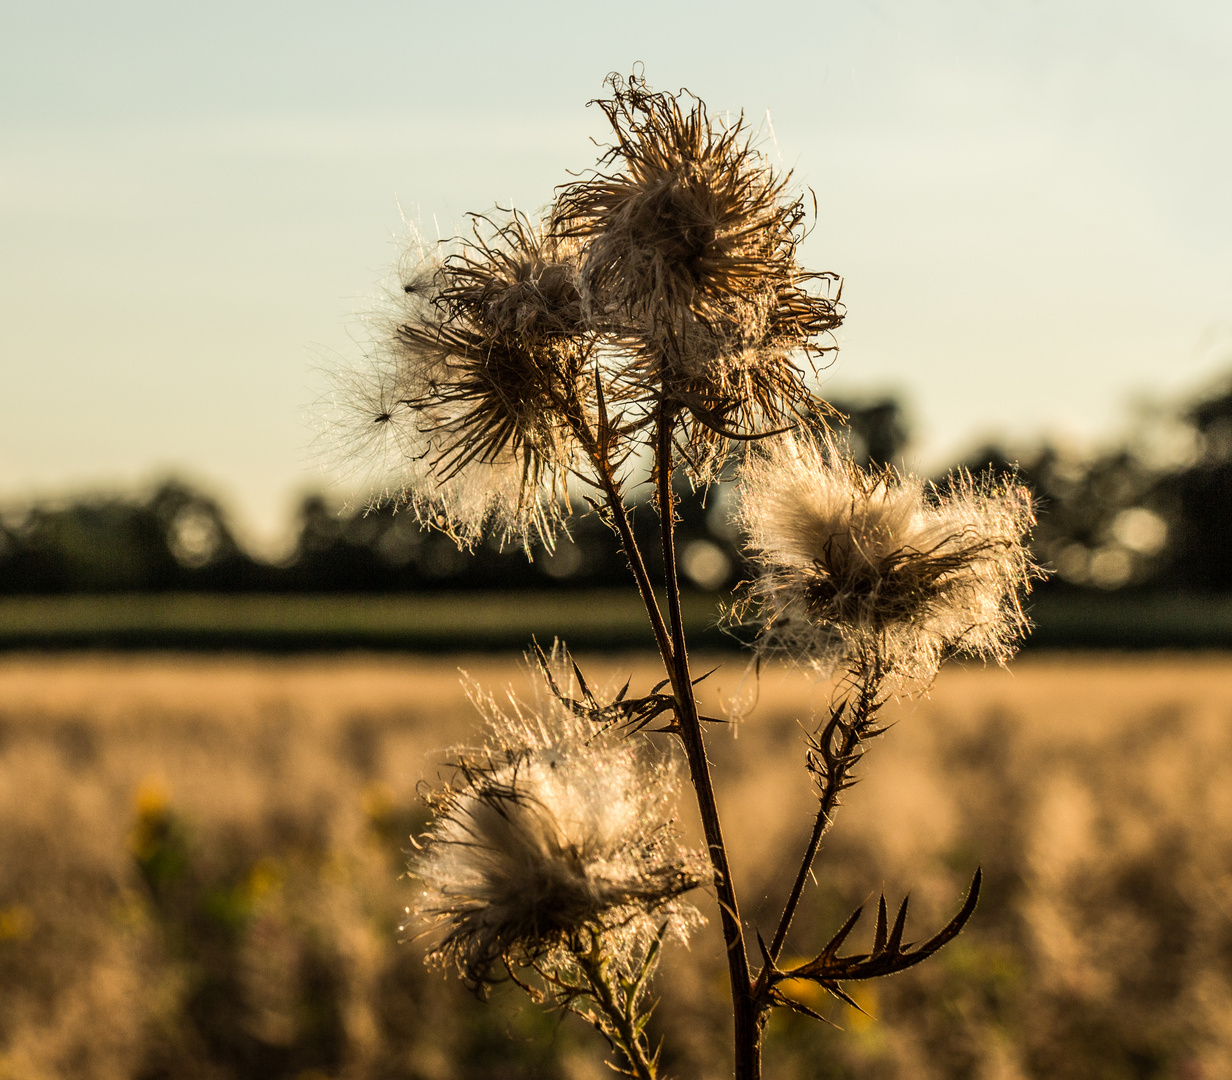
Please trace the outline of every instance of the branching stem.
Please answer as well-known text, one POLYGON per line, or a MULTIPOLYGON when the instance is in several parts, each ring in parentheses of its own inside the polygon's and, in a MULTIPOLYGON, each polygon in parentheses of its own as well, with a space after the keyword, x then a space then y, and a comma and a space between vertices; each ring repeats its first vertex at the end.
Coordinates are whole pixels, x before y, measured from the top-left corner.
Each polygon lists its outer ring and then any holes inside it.
POLYGON ((674 414, 661 404, 656 423, 656 472, 668 613, 671 627, 671 655, 664 658, 677 704, 677 717, 710 855, 723 928, 733 1000, 737 1080, 756 1080, 760 1075, 760 1034, 741 919, 722 830, 688 662, 675 549, 675 511, 672 484, 674 414))
POLYGON ((611 523, 620 539, 622 548, 647 612, 656 643, 666 668, 670 671, 672 652, 671 638, 654 593, 653 586, 632 529, 624 499, 605 448, 590 426, 579 403, 574 402, 574 407, 570 412, 574 431, 590 458, 594 468, 593 480, 603 492, 611 523))
MULTIPOLYGON (((837 725, 841 708, 849 711, 846 723, 841 725, 841 737, 836 752, 824 744, 822 750, 828 757, 819 792, 819 805, 812 832, 787 901, 767 951, 770 963, 763 968, 754 987, 759 1013, 767 1008, 763 994, 769 985, 770 965, 778 959, 823 838, 831 826, 841 793, 847 786, 851 767, 859 760, 862 740, 868 735, 872 719, 880 705, 879 695, 884 673, 879 657, 862 657, 856 673, 855 685, 847 700, 831 712, 831 723, 837 725)), ((822 735, 823 740, 830 740, 831 732, 822 735)))
POLYGON ((656 483, 660 517, 668 616, 665 624, 644 560, 633 533, 623 495, 617 483, 603 443, 578 412, 574 427, 594 466, 596 480, 645 605, 676 703, 678 731, 684 747, 712 866, 725 943, 733 1001, 736 1080, 760 1080, 760 1033, 759 1012, 753 991, 743 927, 722 830, 688 661, 675 548, 675 507, 672 487, 674 412, 661 406, 656 419, 656 483))

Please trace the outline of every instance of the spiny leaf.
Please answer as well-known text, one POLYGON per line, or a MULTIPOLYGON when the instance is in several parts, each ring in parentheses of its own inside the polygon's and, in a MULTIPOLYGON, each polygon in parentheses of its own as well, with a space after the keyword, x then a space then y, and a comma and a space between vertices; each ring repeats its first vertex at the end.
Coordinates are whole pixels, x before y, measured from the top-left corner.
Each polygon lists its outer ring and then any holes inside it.
POLYGON ((636 979, 629 988, 627 1000, 631 1009, 635 1002, 656 964, 668 926, 665 921, 660 927, 653 942, 647 951, 644 961, 636 979))
MULTIPOLYGON (((606 401, 603 389, 603 383, 599 366, 596 364, 595 375, 596 401, 598 416, 598 425, 601 443, 606 444, 610 432, 606 401)), ((603 448, 606 457, 606 445, 603 448)))
POLYGON ((703 674, 692 680, 692 685, 696 686, 711 675, 718 671, 721 665, 717 665, 703 674))
POLYGON ((760 931, 756 930, 756 935, 758 946, 763 958, 763 962, 768 972, 773 972, 776 968, 775 961, 771 956, 767 945, 760 931))
POLYGON ((771 990, 770 999, 773 1004, 791 1009, 796 1012, 810 1017, 828 1025, 837 1028, 838 1026, 821 1014, 800 1002, 785 995, 777 990, 771 990))
POLYGON ((881 953, 885 949, 887 937, 887 907, 884 892, 879 896, 878 911, 873 950, 874 955, 881 953))
POLYGON ((861 915, 863 905, 854 912, 817 957, 789 971, 772 970, 769 977, 772 986, 786 979, 806 979, 816 982, 832 994, 854 1005, 841 989, 840 981, 876 978, 906 970, 931 956, 960 933, 974 912, 982 881, 982 871, 977 868, 964 904, 952 919, 936 934, 917 946, 904 946, 902 941, 909 903, 905 897, 899 908, 891 930, 884 895, 879 898, 877 923, 872 951, 866 954, 838 955, 838 950, 861 915))
POLYGON ((909 901, 909 894, 903 900, 898 911, 893 928, 886 946, 886 951, 896 953, 900 951, 909 901))
POLYGON ((962 908, 950 922, 932 938, 919 946, 919 951, 928 950, 930 955, 958 936, 974 912, 977 903, 982 880, 982 868, 977 868, 966 900, 962 908))
POLYGON ((839 949, 861 917, 863 910, 863 904, 851 914, 843 925, 821 952, 819 959, 834 957, 839 949))
MULTIPOLYGON (((643 697, 628 699, 630 681, 626 682, 618 694, 608 703, 601 702, 590 686, 575 659, 565 650, 564 657, 569 663, 581 693, 580 699, 565 692, 557 679, 552 657, 532 638, 532 657, 553 696, 576 716, 600 725, 623 726, 632 731, 642 730, 663 714, 675 710, 675 696, 653 692, 643 697)), ((663 727, 649 730, 668 731, 676 730, 674 721, 663 727)))

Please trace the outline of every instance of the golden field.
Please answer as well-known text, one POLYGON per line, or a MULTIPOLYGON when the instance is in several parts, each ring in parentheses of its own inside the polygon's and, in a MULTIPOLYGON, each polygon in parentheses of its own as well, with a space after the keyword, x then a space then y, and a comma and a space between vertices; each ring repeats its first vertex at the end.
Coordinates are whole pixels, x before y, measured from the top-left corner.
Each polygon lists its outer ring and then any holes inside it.
MULTIPOLYGON (((234 1079, 604 1077, 602 1041, 574 1018, 544 1013, 504 991, 483 1004, 421 962, 422 947, 397 940, 412 884, 398 875, 410 834, 425 824, 416 791, 444 767, 443 749, 473 740, 479 719, 459 684, 459 666, 490 690, 527 680, 516 662, 498 657, 404 658, 352 655, 271 658, 93 653, 0 658, 0 1078, 234 1079)), ((772 1020, 765 1053, 769 1077, 1034 1079, 1232 1077, 1232 658, 1222 655, 1034 655, 1002 669, 947 668, 928 696, 888 707, 894 728, 872 746, 826 845, 791 944, 797 956, 823 944, 853 908, 884 889, 891 902, 912 892, 908 937, 928 935, 956 911, 975 866, 984 866, 985 889, 969 930, 927 964, 869 987, 849 987, 870 1015, 809 996, 839 1028, 781 1014, 772 1020)), ((801 726, 826 703, 828 688, 797 672, 770 670, 754 682, 730 655, 704 684, 704 707, 716 713, 733 694, 754 703, 744 719, 709 736, 745 917, 769 932, 812 819, 801 726)), ((681 1077, 724 1076, 729 1026, 711 897, 697 897, 711 921, 663 963, 657 1019, 668 1073, 681 1077)), ((648 657, 580 657, 589 678, 647 688, 661 676, 648 657)))

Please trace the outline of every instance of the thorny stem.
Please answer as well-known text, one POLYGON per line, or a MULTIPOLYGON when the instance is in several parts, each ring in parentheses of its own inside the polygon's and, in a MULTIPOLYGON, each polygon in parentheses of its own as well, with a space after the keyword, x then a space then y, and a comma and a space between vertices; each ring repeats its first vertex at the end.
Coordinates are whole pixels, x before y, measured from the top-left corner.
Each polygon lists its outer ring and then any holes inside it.
POLYGON ((673 468, 672 441, 675 415, 661 405, 656 423, 656 470, 668 611, 671 627, 671 655, 664 657, 676 700, 680 737, 685 749, 714 873, 714 882, 721 914, 733 1001, 735 1036, 735 1073, 737 1080, 756 1080, 760 1075, 760 1035, 756 1003, 753 999, 746 945, 714 791, 688 661, 675 552, 675 512, 672 486, 673 468))
POLYGON ((655 1059, 647 1056, 641 1035, 630 1014, 630 1007, 622 1007, 613 991, 607 976, 607 964, 600 954, 597 939, 589 954, 578 954, 577 959, 590 987, 593 999, 611 1023, 613 1029, 604 1032, 629 1063, 633 1075, 642 1080, 655 1080, 656 1073, 655 1059))
POLYGON ((598 482, 648 614, 675 699, 679 735, 684 746, 710 856, 723 927, 733 1000, 736 1080, 757 1080, 760 1076, 760 1031, 741 919, 720 822, 688 661, 675 552, 672 440, 675 417, 669 410, 661 407, 656 424, 656 472, 670 632, 663 619, 646 566, 633 533, 624 501, 603 447, 578 409, 572 426, 592 460, 598 482))
MULTIPOLYGON (((757 999, 759 1012, 764 1012, 766 1006, 763 995, 768 985, 771 965, 778 959, 822 840, 833 823, 833 816, 852 767, 859 758, 861 742, 869 733, 868 725, 879 706, 878 693, 885 674, 879 656, 861 656, 856 675, 856 687, 845 703, 849 709, 849 717, 842 729, 842 737, 836 752, 829 758, 819 792, 819 806, 811 835, 787 901, 767 952, 770 962, 761 970, 752 994, 757 999)), ((831 723, 839 715, 832 710, 831 723)), ((829 746, 824 746, 823 753, 829 753, 829 746)), ((829 739, 828 731, 822 737, 829 739)))
POLYGON ((591 429, 579 404, 570 414, 574 431, 590 457, 594 467, 596 481, 603 492, 611 518, 648 615, 658 648, 666 668, 670 671, 672 651, 671 638, 654 594, 653 586, 634 535, 622 494, 617 484, 605 450, 591 429))
POLYGON ((610 512, 618 532, 627 561, 636 580, 643 603, 646 608, 661 656, 670 674, 673 662, 673 643, 654 594, 653 587, 642 556, 635 539, 622 496, 609 475, 604 475, 602 484, 610 512))

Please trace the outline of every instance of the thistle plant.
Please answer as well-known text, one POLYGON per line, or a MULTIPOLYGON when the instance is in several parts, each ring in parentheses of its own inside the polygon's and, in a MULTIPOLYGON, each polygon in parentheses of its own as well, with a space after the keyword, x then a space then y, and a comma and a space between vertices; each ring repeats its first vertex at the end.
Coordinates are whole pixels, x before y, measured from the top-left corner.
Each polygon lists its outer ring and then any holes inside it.
POLYGON ((951 476, 946 494, 888 468, 863 470, 853 464, 833 437, 807 439, 785 436, 764 442, 744 463, 738 520, 747 538, 750 557, 763 573, 745 586, 741 612, 753 609, 760 653, 782 652, 828 672, 852 656, 875 656, 888 674, 928 684, 945 658, 957 652, 1005 663, 1028 626, 1019 591, 1033 571, 1022 540, 1032 521, 1031 502, 1023 488, 976 481, 964 472, 951 476))
POLYGON ((481 991, 503 973, 540 1000, 550 999, 593 1022, 619 1050, 633 1075, 654 1075, 653 1058, 644 1035, 647 983, 665 936, 685 937, 697 914, 678 899, 702 883, 706 866, 704 856, 680 849, 671 822, 680 781, 673 760, 654 755, 616 728, 597 724, 559 698, 535 707, 503 710, 477 692, 474 697, 488 717, 488 740, 482 748, 459 755, 454 783, 427 795, 436 823, 421 839, 409 869, 423 887, 412 914, 434 937, 429 960, 453 965, 468 984, 481 991))
POLYGON ((644 1079, 658 1075, 658 1055, 647 1034, 650 980, 665 942, 683 938, 697 920, 685 894, 708 883, 724 940, 732 1000, 734 1072, 742 1080, 760 1077, 762 1031, 776 1007, 819 1015, 787 994, 784 983, 806 979, 849 1003, 845 982, 884 977, 923 961, 959 933, 975 910, 980 874, 950 922, 918 945, 905 942, 906 900, 891 920, 882 896, 870 952, 843 952, 859 910, 805 963, 781 967, 784 948, 826 831, 892 696, 926 687, 944 660, 959 653, 1005 664, 1027 626, 1021 598, 1037 573, 1023 545, 1033 521, 1028 493, 1015 485, 957 475, 941 490, 890 468, 861 470, 827 424, 835 413, 815 392, 817 370, 844 315, 837 275, 806 271, 796 260, 808 217, 789 175, 772 169, 742 117, 722 124, 692 95, 655 93, 638 77, 609 77, 610 96, 597 101, 613 136, 593 170, 565 185, 537 221, 516 212, 478 216, 471 236, 438 253, 415 252, 404 266, 392 318, 367 367, 346 377, 341 395, 355 454, 381 454, 387 481, 380 494, 469 547, 487 533, 511 543, 551 545, 578 492, 618 537, 664 665, 665 679, 647 692, 598 693, 564 652, 534 655, 544 689, 539 701, 502 708, 477 692, 489 729, 482 746, 456 755, 453 779, 427 796, 436 821, 418 843, 409 868, 421 887, 407 930, 430 937, 429 959, 452 967, 476 990, 507 977, 538 999, 580 1013, 609 1038, 618 1070, 644 1079), (702 485, 733 467, 753 575, 731 607, 729 620, 751 630, 757 661, 779 655, 834 678, 830 705, 814 722, 801 761, 815 779, 818 801, 813 826, 778 922, 764 934, 743 919, 712 779, 683 620, 677 564, 673 478, 681 468, 702 485), (663 578, 652 578, 629 515, 647 461, 660 527, 663 578), (673 830, 680 753, 705 834, 704 856, 681 849, 673 830))

